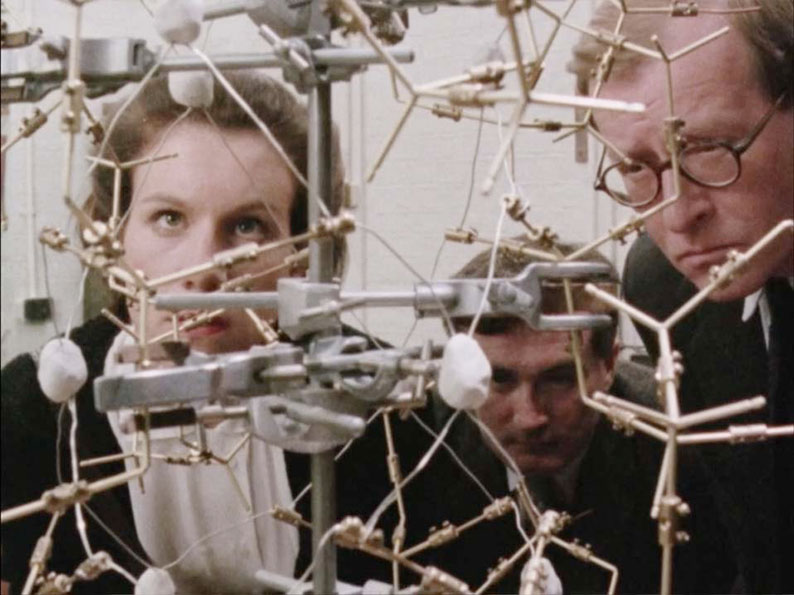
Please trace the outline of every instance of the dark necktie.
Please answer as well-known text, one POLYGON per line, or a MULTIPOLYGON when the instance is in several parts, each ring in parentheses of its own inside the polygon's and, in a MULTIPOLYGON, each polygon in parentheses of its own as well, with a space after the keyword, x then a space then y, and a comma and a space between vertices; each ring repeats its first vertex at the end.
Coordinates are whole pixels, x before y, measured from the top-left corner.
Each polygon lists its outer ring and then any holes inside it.
MULTIPOLYGON (((765 290, 771 313, 771 321, 769 337, 769 383, 768 396, 771 414, 771 422, 776 425, 794 423, 794 292, 786 279, 773 279, 768 282, 765 290)), ((794 437, 783 437, 775 440, 773 445, 774 469, 778 508, 778 544, 780 576, 779 592, 794 592, 794 565, 789 557, 791 544, 794 539, 794 437)))

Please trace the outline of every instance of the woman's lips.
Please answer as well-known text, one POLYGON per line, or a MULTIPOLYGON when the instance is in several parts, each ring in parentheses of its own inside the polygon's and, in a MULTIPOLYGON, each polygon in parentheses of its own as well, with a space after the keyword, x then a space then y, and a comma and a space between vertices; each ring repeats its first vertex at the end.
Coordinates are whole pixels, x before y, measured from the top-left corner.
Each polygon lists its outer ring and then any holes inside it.
POLYGON ((211 336, 224 332, 229 326, 229 321, 222 317, 216 317, 210 320, 183 332, 189 339, 211 336))

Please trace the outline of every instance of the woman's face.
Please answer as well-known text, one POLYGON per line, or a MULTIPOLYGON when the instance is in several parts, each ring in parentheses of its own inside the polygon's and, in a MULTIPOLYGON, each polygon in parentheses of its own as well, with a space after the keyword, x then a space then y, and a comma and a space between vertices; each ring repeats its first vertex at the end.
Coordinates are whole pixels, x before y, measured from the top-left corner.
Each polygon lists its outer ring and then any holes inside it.
MULTIPOLYGON (((176 157, 138 166, 131 173, 132 199, 123 236, 127 264, 143 272, 150 280, 211 260, 214 254, 251 242, 264 243, 289 236, 290 212, 296 189, 294 178, 280 157, 260 133, 250 130, 217 129, 204 123, 184 122, 171 130, 161 147, 158 134, 141 153, 150 156, 157 148, 159 155, 177 154, 176 157)), ((193 348, 208 353, 244 350, 263 339, 244 310, 229 310, 203 324, 180 334, 180 339, 188 340, 193 348)), ((220 289, 224 281, 247 273, 256 274, 278 265, 291 251, 290 247, 264 253, 257 260, 235 265, 230 271, 212 270, 157 288, 160 293, 211 292, 220 289)), ((148 315, 147 336, 152 338, 173 328, 172 314, 150 308, 148 315)), ((259 291, 272 290, 283 270, 260 278, 250 286, 259 291)), ((140 312, 137 305, 130 308, 133 322, 138 323, 140 312)), ((181 312, 178 320, 185 321, 197 312, 181 312)))

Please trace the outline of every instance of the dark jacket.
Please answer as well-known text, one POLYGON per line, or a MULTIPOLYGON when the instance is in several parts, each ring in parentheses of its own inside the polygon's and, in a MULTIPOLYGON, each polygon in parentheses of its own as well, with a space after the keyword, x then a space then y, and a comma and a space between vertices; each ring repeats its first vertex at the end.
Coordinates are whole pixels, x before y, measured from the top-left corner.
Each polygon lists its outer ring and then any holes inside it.
MULTIPOLYGON (((731 550, 723 560, 720 570, 725 572, 733 566, 737 576, 731 590, 752 593, 794 593, 794 585, 782 579, 781 562, 794 560, 794 535, 785 543, 778 543, 777 529, 779 513, 774 483, 772 445, 769 441, 742 445, 718 444, 694 447, 711 480, 709 487, 715 500, 719 516, 726 527, 731 550)), ((679 394, 682 412, 695 411, 767 393, 768 372, 767 355, 758 311, 747 323, 741 320, 743 300, 721 303, 706 301, 674 328, 671 336, 673 347, 682 354, 684 369, 679 394)), ((624 291, 628 301, 658 319, 666 318, 695 293, 695 287, 674 269, 648 236, 643 235, 634 244, 629 253, 624 274, 624 291)), ((715 425, 721 427, 741 423, 768 423, 769 410, 760 410, 726 420, 715 425)), ((644 328, 637 328, 654 360, 659 355, 655 337, 644 328)))
MULTIPOLYGON (((591 546, 593 553, 619 567, 618 591, 624 593, 644 593, 658 590, 660 574, 660 555, 656 540, 656 526, 649 515, 661 453, 660 445, 642 435, 627 437, 613 430, 603 417, 598 423, 591 442, 581 464, 573 501, 567 508, 574 520, 559 536, 565 540, 591 546)), ((522 545, 523 541, 516 527, 515 516, 509 515, 497 521, 487 521, 466 532, 456 541, 439 550, 436 561, 475 588, 484 582, 489 568, 494 568, 499 559, 508 557, 522 545)), ((493 496, 499 498, 509 493, 505 466, 482 441, 479 430, 473 422, 461 417, 455 423, 448 443, 493 496)), ((545 552, 561 579, 565 593, 588 593, 607 592, 610 576, 608 572, 570 556, 553 544, 545 552)), ((439 475, 444 475, 448 492, 467 495, 450 501, 446 519, 457 525, 477 516, 490 500, 448 459, 439 463, 439 475)), ((620 397, 653 406, 654 388, 651 371, 635 365, 621 364, 610 392, 620 397)), ((513 593, 518 591, 523 558, 514 571, 493 587, 492 592, 513 593)))
MULTIPOLYGON (((71 478, 68 434, 71 420, 68 410, 51 403, 41 391, 36 378, 36 363, 29 353, 14 359, 3 368, 1 377, 2 445, 2 510, 40 498, 43 492, 60 484, 59 476, 68 482, 71 478), (57 441, 59 415, 61 420, 60 442, 57 441), (56 460, 60 460, 60 470, 56 469, 56 460)), ((89 380, 76 396, 79 422, 77 436, 78 452, 81 459, 119 453, 119 447, 105 415, 96 411, 93 405, 92 379, 103 373, 105 355, 118 331, 113 325, 101 318, 89 322, 74 331, 70 337, 82 348, 88 366, 89 380)), ((146 558, 135 532, 127 486, 122 486, 91 498, 86 505, 88 536, 94 550, 105 550, 122 566, 137 576, 144 570, 146 558), (95 515, 100 518, 109 531, 95 520, 95 515)), ((2 525, 2 579, 11 583, 11 593, 20 592, 29 569, 28 561, 37 540, 46 530, 51 515, 40 513, 2 525)), ((48 565, 49 570, 70 575, 86 557, 75 528, 75 516, 71 508, 59 521, 55 529, 52 557, 48 565)), ((91 583, 75 583, 74 593, 123 593, 132 591, 132 585, 115 572, 107 572, 91 583)), ((124 471, 122 462, 80 470, 88 481, 124 471)))

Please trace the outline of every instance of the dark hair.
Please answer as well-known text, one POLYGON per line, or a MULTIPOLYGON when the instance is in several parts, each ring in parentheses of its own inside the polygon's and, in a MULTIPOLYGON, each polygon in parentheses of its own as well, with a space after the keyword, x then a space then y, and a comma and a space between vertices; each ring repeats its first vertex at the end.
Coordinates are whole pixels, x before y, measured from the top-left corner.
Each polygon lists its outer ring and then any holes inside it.
MULTIPOLYGON (((594 355, 603 360, 611 359, 616 334, 618 317, 615 309, 586 293, 581 285, 573 283, 572 288, 574 309, 596 313, 608 313, 612 319, 612 323, 607 327, 594 329, 591 335, 590 345, 594 355)), ((541 242, 522 237, 511 239, 511 247, 501 246, 498 250, 494 270, 494 277, 507 278, 517 276, 530 264, 549 261, 535 254, 549 251, 541 242)), ((541 287, 542 295, 542 313, 547 314, 559 314, 568 312, 564 289, 561 282, 544 282, 541 287)), ((492 335, 505 333, 517 325, 526 324, 522 319, 510 316, 482 316, 475 331, 480 334, 492 335)), ((478 254, 452 277, 456 278, 487 278, 492 250, 488 249, 478 254)), ((607 259, 595 249, 583 255, 582 260, 593 261, 609 264, 613 278, 618 279, 617 273, 607 259)), ((571 254, 581 246, 563 242, 554 242, 561 256, 571 254)), ((452 320, 455 330, 460 332, 467 330, 471 323, 471 318, 456 318, 452 320)), ((598 284, 603 288, 615 294, 618 281, 608 284, 598 284)))
MULTIPOLYGON (((224 71, 224 76, 242 98, 265 124, 301 173, 306 177, 308 145, 308 117, 306 107, 282 84, 258 71, 224 71)), ((132 160, 138 157, 159 133, 185 113, 186 108, 174 101, 168 89, 167 76, 158 76, 151 80, 119 117, 110 135, 104 157, 121 162, 132 160)), ((212 104, 207 109, 193 109, 184 120, 190 122, 215 122, 219 127, 234 130, 259 130, 253 120, 215 79, 212 104)), ((114 173, 110 168, 100 167, 95 169, 92 193, 84 207, 95 220, 106 221, 111 215, 114 173)), ((329 199, 329 212, 337 214, 344 203, 344 172, 339 147, 338 136, 334 129, 332 156, 332 191, 329 199)), ((308 206, 307 189, 298 182, 290 214, 290 234, 295 235, 306 231, 308 223, 308 206)), ((129 207, 131 198, 131 175, 124 170, 121 182, 120 214, 124 214, 129 207)), ((341 272, 346 252, 345 242, 340 238, 335 245, 337 272, 341 272)), ((109 123, 120 107, 120 103, 112 106, 105 119, 109 123)))
MULTIPOLYGON (((749 45, 756 70, 756 76, 769 100, 774 101, 785 93, 784 107, 791 108, 794 89, 794 3, 790 0, 725 0, 726 7, 736 9, 758 8, 757 10, 738 12, 730 16, 733 23, 749 45)), ((649 47, 651 35, 676 18, 666 14, 630 13, 625 19, 620 33, 629 41, 649 47)), ((592 76, 600 54, 608 47, 590 35, 584 33, 573 49, 573 59, 567 68, 581 77, 592 76)), ((613 31, 619 15, 619 10, 613 1, 603 0, 596 8, 590 21, 590 27, 599 31, 613 31)), ((637 53, 620 49, 615 54, 613 73, 629 69, 636 63, 646 58, 637 53)), ((651 0, 634 0, 629 4, 630 8, 644 8, 650 5, 659 6, 659 2, 651 0)))

